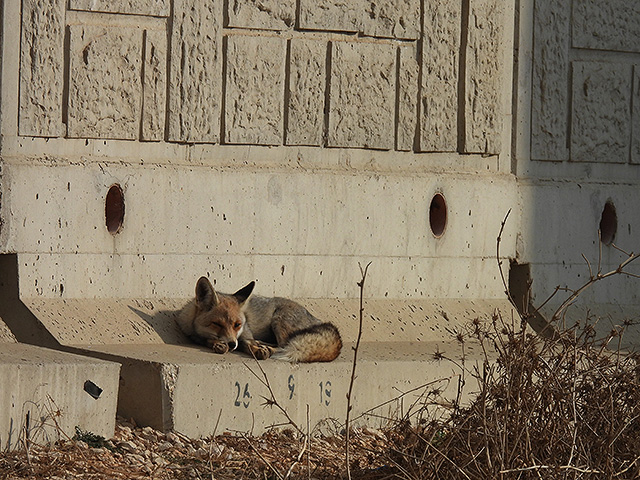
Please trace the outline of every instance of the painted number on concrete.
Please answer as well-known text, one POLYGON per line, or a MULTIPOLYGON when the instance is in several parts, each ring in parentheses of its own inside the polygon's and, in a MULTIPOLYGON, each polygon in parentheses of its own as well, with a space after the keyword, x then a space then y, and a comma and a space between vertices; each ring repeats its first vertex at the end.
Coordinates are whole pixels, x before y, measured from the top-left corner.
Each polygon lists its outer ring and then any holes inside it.
POLYGON ((236 398, 234 402, 234 406, 239 407, 244 405, 244 408, 248 408, 251 399, 251 395, 249 392, 248 383, 245 384, 243 390, 239 382, 235 381, 235 385, 237 393, 236 398))
POLYGON ((330 380, 325 382, 321 382, 319 383, 320 389, 320 402, 325 404, 327 407, 330 403, 331 399, 331 384, 330 380))
POLYGON ((294 377, 293 375, 290 375, 288 379, 288 388, 290 393, 289 397, 290 401, 293 397, 295 388, 294 377))

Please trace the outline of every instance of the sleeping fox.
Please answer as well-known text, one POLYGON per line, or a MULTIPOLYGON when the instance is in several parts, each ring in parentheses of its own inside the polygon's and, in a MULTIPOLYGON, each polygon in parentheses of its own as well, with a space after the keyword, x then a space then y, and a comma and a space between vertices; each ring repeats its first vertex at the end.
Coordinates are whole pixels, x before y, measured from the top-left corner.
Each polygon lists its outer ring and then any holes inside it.
POLYGON ((331 323, 320 321, 301 305, 291 300, 277 297, 269 298, 251 295, 255 285, 253 281, 232 295, 216 292, 207 277, 202 277, 197 281, 195 299, 191 300, 178 315, 177 322, 182 331, 194 342, 212 348, 214 352, 221 354, 239 349, 261 360, 271 357, 296 362, 326 362, 334 360, 341 352, 342 342, 337 327, 331 323))

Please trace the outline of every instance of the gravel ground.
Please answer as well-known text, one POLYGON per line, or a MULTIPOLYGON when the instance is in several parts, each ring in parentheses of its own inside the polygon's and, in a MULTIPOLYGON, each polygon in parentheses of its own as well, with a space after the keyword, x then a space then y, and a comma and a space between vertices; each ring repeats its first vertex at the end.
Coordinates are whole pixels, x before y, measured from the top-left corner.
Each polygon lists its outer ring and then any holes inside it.
MULTIPOLYGON (((346 478, 344 437, 325 435, 312 437, 309 444, 289 430, 270 431, 257 438, 240 433, 225 432, 215 438, 191 439, 175 432, 163 433, 148 427, 141 428, 119 418, 114 438, 106 440, 87 432, 78 432, 73 440, 61 441, 49 446, 33 445, 14 452, 0 453, 0 479, 47 479, 51 480, 84 479, 247 479, 267 479, 310 478, 315 479, 346 478)), ((386 469, 383 454, 391 445, 383 431, 368 428, 356 429, 352 435, 351 459, 352 478, 380 478, 386 469)))

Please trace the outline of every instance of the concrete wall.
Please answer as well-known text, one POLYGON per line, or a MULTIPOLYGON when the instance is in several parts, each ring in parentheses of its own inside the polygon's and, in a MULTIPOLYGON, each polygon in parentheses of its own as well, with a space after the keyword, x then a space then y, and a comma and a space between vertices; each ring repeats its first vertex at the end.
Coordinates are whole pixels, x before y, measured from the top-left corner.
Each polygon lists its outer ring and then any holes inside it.
MULTIPOLYGON (((600 0, 585 1, 569 0, 528 0, 520 2, 519 11, 515 115, 515 172, 518 178, 523 220, 517 243, 517 261, 530 264, 535 301, 539 304, 558 286, 577 287, 589 279, 589 268, 582 254, 588 259, 595 274, 599 258, 598 229, 602 226, 604 231, 601 264, 603 273, 615 268, 626 257, 610 245, 610 241, 628 251, 637 251, 640 216, 640 174, 638 148, 640 140, 640 89, 640 6, 635 2, 600 0), (605 208, 607 201, 615 210, 615 221, 607 222, 605 208)), ((581 296, 582 303, 592 308, 592 313, 606 313, 601 325, 605 333, 625 316, 637 317, 640 298, 636 279, 617 277, 599 284, 581 296)), ((566 296, 561 294, 549 304, 553 308, 566 296)), ((639 272, 632 266, 629 271, 639 272)))
MULTIPOLYGON (((17 254, 21 298, 189 297, 198 275, 209 274, 223 290, 233 290, 257 278, 259 293, 316 298, 357 296, 358 263, 373 260, 368 295, 378 298, 501 298, 503 290, 495 263, 495 239, 506 210, 519 208, 515 180, 510 172, 513 6, 499 0, 346 2, 284 2, 165 0, 109 1, 28 0, 4 3, 2 69, 0 252, 17 254), (119 184, 124 194, 124 222, 118 233, 110 233, 105 224, 105 201, 111 185, 119 184), (428 217, 434 194, 443 193, 447 203, 446 229, 439 239, 432 233, 428 217)), ((514 255, 516 220, 504 232, 503 254, 514 255)))

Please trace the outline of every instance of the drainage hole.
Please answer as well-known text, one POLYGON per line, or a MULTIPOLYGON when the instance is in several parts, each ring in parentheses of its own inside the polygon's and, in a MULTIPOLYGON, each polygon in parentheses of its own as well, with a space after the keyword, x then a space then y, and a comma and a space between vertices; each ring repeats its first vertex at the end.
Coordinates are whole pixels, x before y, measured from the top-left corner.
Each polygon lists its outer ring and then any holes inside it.
POLYGON ((618 223, 616 210, 612 200, 607 200, 603 209, 599 225, 601 240, 604 244, 609 245, 614 241, 617 230, 617 223, 618 223))
POLYGON ((431 231, 435 237, 440 238, 444 233, 447 223, 447 208, 444 196, 440 193, 436 193, 431 201, 429 209, 429 220, 431 231))
POLYGON ((115 236, 121 230, 123 223, 125 211, 124 198, 122 188, 117 184, 115 184, 110 187, 105 200, 105 221, 108 232, 115 236))

